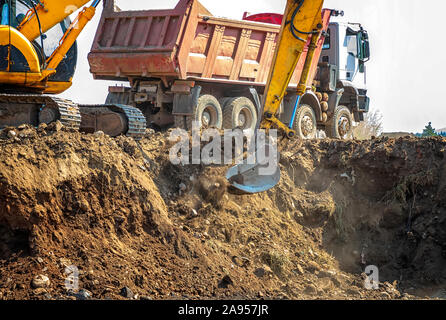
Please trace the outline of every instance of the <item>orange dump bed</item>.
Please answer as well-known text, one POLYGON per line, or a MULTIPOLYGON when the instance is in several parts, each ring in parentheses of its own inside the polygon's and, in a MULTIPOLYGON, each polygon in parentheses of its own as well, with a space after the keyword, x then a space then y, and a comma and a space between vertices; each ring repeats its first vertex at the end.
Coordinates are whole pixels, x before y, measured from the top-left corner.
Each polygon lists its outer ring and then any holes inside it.
MULTIPOLYGON (((173 10, 123 11, 116 10, 113 0, 107 0, 89 57, 91 73, 98 79, 119 80, 129 80, 133 78, 154 78, 182 80, 196 79, 220 82, 241 82, 257 85, 265 85, 273 57, 280 26, 250 21, 234 20, 215 17, 196 0, 181 0, 173 10)), ((306 54, 304 53, 293 77, 292 83, 296 84, 302 68, 306 54)), ((328 25, 329 13, 324 21, 328 25)), ((315 61, 314 72, 317 67, 317 61, 315 61)))

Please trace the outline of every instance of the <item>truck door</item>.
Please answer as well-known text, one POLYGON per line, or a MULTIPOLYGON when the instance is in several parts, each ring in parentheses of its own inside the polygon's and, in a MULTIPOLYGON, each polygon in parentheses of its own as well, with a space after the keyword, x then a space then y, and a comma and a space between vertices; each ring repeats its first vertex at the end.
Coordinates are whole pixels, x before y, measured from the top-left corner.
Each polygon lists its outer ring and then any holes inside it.
POLYGON ((329 27, 327 31, 327 35, 323 46, 323 50, 321 55, 320 62, 325 63, 332 65, 339 66, 338 57, 338 47, 337 43, 338 35, 338 23, 330 23, 329 27))

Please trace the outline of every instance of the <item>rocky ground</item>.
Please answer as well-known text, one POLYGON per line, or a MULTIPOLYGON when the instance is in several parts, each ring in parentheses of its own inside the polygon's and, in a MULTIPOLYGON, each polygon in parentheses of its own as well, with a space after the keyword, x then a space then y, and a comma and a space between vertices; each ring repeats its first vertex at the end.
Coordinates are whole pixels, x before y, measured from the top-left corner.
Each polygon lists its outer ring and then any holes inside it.
POLYGON ((249 196, 232 193, 223 178, 227 167, 198 165, 176 166, 169 161, 169 133, 148 132, 146 137, 138 143, 127 137, 111 138, 99 133, 91 135, 68 131, 56 124, 36 129, 25 126, 0 132, 0 299, 7 299, 380 299, 445 298, 446 262, 446 183, 445 140, 439 138, 423 139, 408 138, 362 141, 319 140, 287 143, 281 153, 282 178, 279 185, 265 193, 249 196), (378 290, 366 290, 364 268, 375 264, 379 269, 380 284, 378 290))

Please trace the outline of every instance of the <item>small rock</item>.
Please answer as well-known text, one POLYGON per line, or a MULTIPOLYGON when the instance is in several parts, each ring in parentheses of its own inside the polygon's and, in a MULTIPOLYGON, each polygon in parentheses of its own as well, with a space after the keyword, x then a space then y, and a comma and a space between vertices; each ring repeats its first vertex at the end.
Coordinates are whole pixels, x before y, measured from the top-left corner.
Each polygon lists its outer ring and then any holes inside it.
POLYGON ((65 258, 61 258, 59 261, 60 265, 65 268, 71 266, 72 264, 71 260, 65 258))
POLYGON ((346 291, 345 290, 346 294, 355 296, 359 294, 360 293, 358 289, 354 287, 350 288, 349 287, 346 291))
POLYGON ((265 297, 264 296, 264 295, 260 290, 258 293, 258 297, 261 298, 265 297))
POLYGON ((139 300, 152 300, 152 298, 151 297, 142 295, 142 296, 139 297, 139 300))
POLYGON ((331 278, 332 277, 336 275, 336 272, 331 270, 321 270, 318 275, 318 277, 322 278, 327 277, 331 278))
POLYGON ((33 279, 31 284, 33 288, 46 288, 50 285, 50 281, 48 277, 45 275, 36 275, 33 279))
POLYGON ((90 291, 83 289, 82 289, 78 291, 80 292, 75 293, 74 296, 78 300, 90 300, 92 297, 92 293, 90 291))
POLYGON ((227 288, 230 286, 228 285, 233 285, 233 282, 229 275, 225 275, 227 276, 224 276, 222 280, 221 280, 219 284, 219 288, 227 288))
POLYGON ((410 299, 410 295, 408 293, 404 293, 401 297, 402 300, 409 300, 410 299))
POLYGON ((48 130, 58 132, 62 130, 63 126, 63 125, 58 119, 57 121, 50 124, 49 124, 47 128, 48 130))
POLYGON ((58 120, 57 120, 54 127, 54 131, 58 132, 62 130, 63 126, 63 124, 58 120))
POLYGON ((296 272, 301 275, 305 274, 304 273, 304 269, 298 264, 296 268, 296 272))
POLYGON ((33 294, 37 296, 43 295, 47 293, 47 290, 44 288, 37 288, 33 290, 33 294))
POLYGON ((264 275, 265 277, 266 272, 265 269, 261 268, 257 268, 254 272, 254 273, 257 277, 262 278, 264 275))
POLYGON ((186 191, 187 187, 184 183, 180 183, 179 186, 179 190, 182 192, 186 191))
POLYGON ((19 126, 16 128, 19 130, 24 130, 28 127, 27 126, 26 124, 23 124, 19 126))
POLYGON ((38 127, 39 130, 41 131, 47 129, 48 125, 45 123, 40 123, 38 127))
POLYGON ((320 269, 319 265, 315 262, 314 261, 310 261, 307 266, 308 270, 315 272, 313 271, 319 271, 320 269))
POLYGON ((38 258, 36 259, 38 263, 41 263, 39 264, 43 263, 44 260, 40 257, 36 257, 38 258))
POLYGON ((102 131, 96 131, 94 134, 94 136, 99 137, 101 137, 105 135, 106 134, 102 131))
POLYGON ((390 294, 389 294, 386 292, 382 292, 380 295, 380 296, 382 299, 386 299, 388 300, 392 299, 390 294))
POLYGON ((125 298, 131 299, 134 298, 134 294, 131 289, 127 287, 123 287, 120 292, 120 295, 124 297, 125 298))
POLYGON ((153 135, 154 133, 155 135, 155 130, 150 128, 148 129, 146 129, 145 133, 145 137, 149 137, 153 135))
POLYGON ((317 288, 313 285, 311 284, 309 285, 305 288, 304 293, 308 294, 309 295, 313 295, 317 294, 317 288))
POLYGON ((8 133, 8 137, 11 138, 15 138, 17 134, 14 130, 10 130, 8 133))
POLYGON ((192 215, 193 217, 197 217, 198 216, 198 212, 194 209, 192 209, 192 215))

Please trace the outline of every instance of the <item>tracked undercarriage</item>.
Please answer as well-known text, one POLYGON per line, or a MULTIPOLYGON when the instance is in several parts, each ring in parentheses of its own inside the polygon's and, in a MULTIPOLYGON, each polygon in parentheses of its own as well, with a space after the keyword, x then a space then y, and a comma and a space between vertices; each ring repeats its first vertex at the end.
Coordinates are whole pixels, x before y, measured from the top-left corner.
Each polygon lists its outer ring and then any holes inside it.
POLYGON ((22 124, 29 124, 37 126, 41 123, 49 124, 58 120, 66 127, 88 133, 92 133, 97 131, 101 131, 113 137, 125 134, 137 140, 143 137, 146 127, 146 119, 139 109, 130 106, 119 104, 95 105, 79 105, 68 100, 63 99, 51 96, 36 94, 0 94, 0 128, 11 126, 18 126, 22 124))

